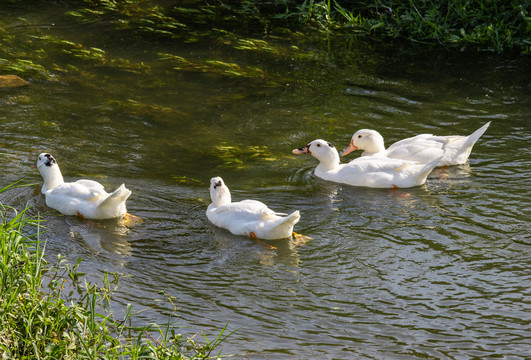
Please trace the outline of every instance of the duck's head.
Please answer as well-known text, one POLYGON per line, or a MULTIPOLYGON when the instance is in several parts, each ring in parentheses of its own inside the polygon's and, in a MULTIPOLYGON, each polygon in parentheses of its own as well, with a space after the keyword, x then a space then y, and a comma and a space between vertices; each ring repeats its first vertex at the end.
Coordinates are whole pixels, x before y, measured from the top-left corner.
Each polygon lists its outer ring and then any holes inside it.
POLYGON ((51 154, 47 153, 41 153, 38 157, 36 164, 36 166, 40 173, 41 173, 44 177, 43 172, 48 172, 49 169, 55 166, 58 166, 56 160, 51 154))
POLYGON ((383 137, 375 130, 367 129, 361 129, 356 132, 352 137, 350 144, 342 152, 341 156, 344 156, 358 149, 366 151, 368 153, 375 153, 380 152, 385 150, 383 137))
POLYGON ((210 181, 210 185, 209 189, 212 202, 216 207, 219 206, 230 203, 231 201, 231 197, 230 192, 228 188, 221 177, 213 177, 210 181))
POLYGON ((321 139, 317 139, 309 143, 305 146, 301 148, 292 150, 292 153, 297 154, 309 154, 313 156, 322 162, 339 162, 339 158, 337 150, 332 144, 326 141, 321 139))
POLYGON ((37 159, 36 166, 39 172, 44 180, 44 184, 42 190, 43 193, 54 188, 58 185, 64 182, 56 160, 51 154, 47 153, 41 153, 37 159))

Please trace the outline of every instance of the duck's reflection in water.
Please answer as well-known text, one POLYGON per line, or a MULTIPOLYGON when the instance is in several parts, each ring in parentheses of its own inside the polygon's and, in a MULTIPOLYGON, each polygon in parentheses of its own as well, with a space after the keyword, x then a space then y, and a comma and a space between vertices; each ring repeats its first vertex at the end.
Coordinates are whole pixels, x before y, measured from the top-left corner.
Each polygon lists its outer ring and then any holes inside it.
MULTIPOLYGON (((117 268, 124 267, 127 263, 129 258, 132 254, 132 246, 128 240, 131 229, 123 225, 120 220, 111 220, 99 221, 83 220, 76 217, 66 216, 48 216, 44 226, 49 229, 43 236, 47 238, 56 237, 64 237, 63 248, 57 252, 65 254, 76 253, 84 259, 94 259, 107 264, 111 264, 117 268)), ((53 241, 54 246, 58 246, 58 242, 53 241)))
POLYGON ((258 262, 262 265, 267 266, 272 266, 276 264, 281 264, 293 267, 297 267, 300 261, 297 249, 305 244, 302 242, 297 243, 294 237, 276 240, 266 240, 254 239, 243 236, 236 236, 225 230, 209 224, 209 229, 213 235, 212 238, 216 245, 217 251, 215 257, 210 264, 214 267, 237 263, 241 264, 258 262))

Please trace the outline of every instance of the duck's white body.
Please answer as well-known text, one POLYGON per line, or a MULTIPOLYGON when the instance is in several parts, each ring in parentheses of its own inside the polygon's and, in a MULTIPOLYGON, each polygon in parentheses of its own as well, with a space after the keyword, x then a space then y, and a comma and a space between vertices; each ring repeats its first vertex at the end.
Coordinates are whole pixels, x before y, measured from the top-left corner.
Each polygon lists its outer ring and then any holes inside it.
POLYGON ((320 161, 319 165, 315 168, 315 175, 325 180, 357 186, 376 188, 405 188, 417 186, 424 184, 428 175, 437 164, 439 160, 439 157, 426 164, 418 164, 410 161, 397 159, 388 158, 383 156, 366 156, 358 158, 346 164, 341 164, 337 150, 334 146, 323 140, 319 139, 313 141, 304 147, 299 149, 294 149, 292 153, 299 154, 310 154, 320 161))
POLYGON ((300 220, 300 212, 298 210, 287 216, 278 216, 283 214, 279 214, 268 208, 264 203, 254 200, 245 200, 238 202, 231 202, 231 196, 228 188, 221 177, 215 177, 211 179, 210 192, 212 202, 208 207, 206 213, 208 219, 215 225, 226 229, 235 235, 254 236, 260 239, 264 239, 271 240, 291 237, 294 225, 300 220))
POLYGON ((101 184, 95 181, 89 180, 79 180, 75 182, 65 183, 56 160, 49 154, 43 153, 39 155, 36 165, 44 181, 41 192, 45 195, 47 206, 55 209, 65 215, 78 215, 88 219, 107 219, 111 218, 124 217, 127 212, 125 203, 131 192, 123 184, 116 190, 112 193, 107 193, 101 184))
POLYGON ((457 165, 466 163, 474 145, 487 129, 491 123, 488 122, 469 136, 437 136, 430 134, 423 134, 401 140, 393 144, 386 149, 384 145, 384 139, 377 131, 368 129, 358 130, 352 137, 350 144, 343 152, 343 156, 357 149, 363 150, 362 156, 381 156, 391 158, 408 160, 424 164, 426 164, 436 158, 441 158, 437 166, 457 165))

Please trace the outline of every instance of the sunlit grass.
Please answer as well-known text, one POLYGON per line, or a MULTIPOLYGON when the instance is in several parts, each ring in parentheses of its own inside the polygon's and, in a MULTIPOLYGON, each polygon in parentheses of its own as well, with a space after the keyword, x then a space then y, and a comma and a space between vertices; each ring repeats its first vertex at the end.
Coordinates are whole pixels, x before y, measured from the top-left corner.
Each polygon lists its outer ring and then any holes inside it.
MULTIPOLYGON (((111 280, 107 273, 103 277, 103 283, 101 287, 86 282, 78 269, 81 260, 71 267, 60 255, 56 264, 50 264, 44 255, 45 245, 39 240, 43 228, 43 219, 27 216, 28 206, 19 212, 14 208, 0 204, 0 347, 3 358, 10 359, 207 359, 219 356, 218 346, 231 334, 225 334, 225 326, 213 342, 204 336, 204 344, 178 333, 169 320, 165 325, 151 323, 142 327, 132 326, 133 312, 129 304, 122 318, 117 319, 107 305, 112 301, 113 287, 117 287, 119 276, 111 280)), ((17 182, 0 189, 1 193, 21 184, 17 182)))
POLYGON ((474 48, 502 52, 509 50, 531 54, 531 4, 515 0, 500 2, 487 0, 413 1, 385 0, 356 1, 326 0, 316 1, 305 1, 293 10, 299 12, 306 23, 331 31, 340 30, 364 32, 376 37, 401 39, 416 43, 434 44, 449 48, 474 48))

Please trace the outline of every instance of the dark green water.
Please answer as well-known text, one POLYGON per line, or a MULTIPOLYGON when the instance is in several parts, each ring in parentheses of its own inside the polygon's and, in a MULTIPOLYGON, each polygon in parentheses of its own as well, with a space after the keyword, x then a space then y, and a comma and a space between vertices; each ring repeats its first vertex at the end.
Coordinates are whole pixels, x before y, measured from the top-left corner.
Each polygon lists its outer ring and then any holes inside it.
POLYGON ((493 358, 520 359, 530 358, 530 273, 531 73, 526 60, 500 60, 488 54, 472 56, 409 55, 342 38, 315 40, 308 38, 248 38, 228 32, 190 42, 180 38, 149 41, 130 29, 118 29, 107 20, 80 24, 63 14, 68 10, 58 5, 27 12, 12 6, 0 10, 2 73, 20 57, 32 61, 35 70, 27 76, 30 86, 20 89, 0 89, 0 142, 3 187, 24 175, 38 183, 41 177, 30 169, 40 151, 53 153, 66 179, 93 178, 112 190, 123 182, 133 191, 127 209, 145 220, 131 229, 111 221, 94 223, 47 210, 39 185, 9 192, 2 200, 21 207, 27 202, 46 219, 47 255, 63 254, 73 262, 83 257, 81 268, 95 282, 106 271, 124 274, 113 307, 119 314, 127 303, 132 303, 140 325, 148 321, 166 323, 173 308, 159 291, 174 297, 178 310, 174 319, 188 336, 201 331, 214 338, 227 322, 229 331, 241 328, 223 344, 223 352, 244 359, 476 359, 493 358), (357 188, 318 181, 312 174, 316 159, 293 156, 290 151, 320 137, 343 149, 358 128, 375 128, 384 135, 387 144, 420 133, 469 134, 489 120, 493 123, 474 148, 468 164, 441 169, 431 174, 425 186, 397 191, 357 188), (210 177, 223 176, 236 199, 255 198, 284 213, 299 209, 302 216, 295 230, 314 239, 299 247, 287 240, 274 242, 275 250, 211 226, 205 217, 210 177))

